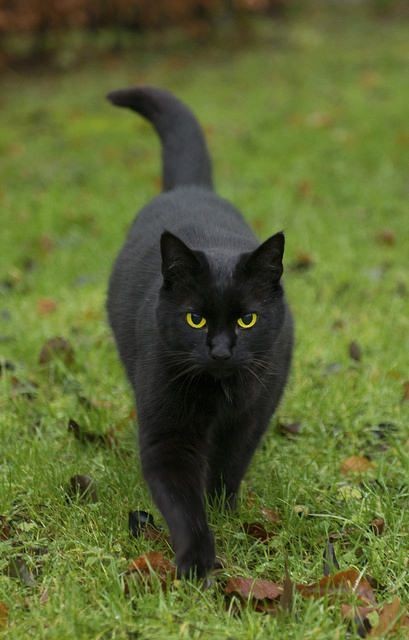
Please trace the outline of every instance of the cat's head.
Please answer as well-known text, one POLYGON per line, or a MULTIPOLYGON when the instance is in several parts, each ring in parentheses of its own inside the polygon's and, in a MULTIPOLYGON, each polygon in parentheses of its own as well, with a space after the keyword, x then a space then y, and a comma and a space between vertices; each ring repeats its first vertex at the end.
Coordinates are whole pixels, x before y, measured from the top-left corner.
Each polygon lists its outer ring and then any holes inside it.
POLYGON ((283 291, 280 282, 283 270, 284 234, 280 232, 272 236, 253 251, 233 255, 215 252, 207 253, 191 249, 176 236, 166 231, 161 238, 162 271, 163 279, 157 316, 159 330, 164 343, 164 352, 172 363, 193 374, 206 372, 217 378, 227 377, 237 372, 252 369, 254 374, 268 367, 268 355, 283 323, 284 313, 283 291))

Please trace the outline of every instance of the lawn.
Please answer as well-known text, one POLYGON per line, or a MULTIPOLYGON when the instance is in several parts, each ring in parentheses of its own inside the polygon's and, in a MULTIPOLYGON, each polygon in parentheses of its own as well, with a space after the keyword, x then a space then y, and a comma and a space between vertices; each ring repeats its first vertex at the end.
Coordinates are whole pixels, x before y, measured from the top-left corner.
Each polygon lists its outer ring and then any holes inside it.
MULTIPOLYGON (((376 599, 381 604, 398 597, 406 606, 409 600, 408 295, 407 273, 409 220, 405 157, 408 152, 407 110, 409 89, 405 76, 409 42, 407 26, 402 22, 320 18, 264 27, 258 40, 248 46, 135 52, 102 59, 66 73, 9 74, 2 78, 0 146, 1 152, 0 353, 3 363, 0 379, 0 521, 0 638, 19 639, 171 639, 175 638, 251 640, 266 638, 315 639, 358 637, 342 617, 341 606, 352 598, 305 598, 296 591, 290 613, 263 614, 224 596, 225 580, 235 575, 283 582, 286 562, 293 583, 314 583, 323 576, 323 554, 331 538, 341 570, 353 567, 377 580, 376 599), (144 82, 170 88, 194 109, 205 129, 214 162, 217 191, 237 205, 262 239, 283 228, 287 236, 285 286, 296 320, 297 343, 291 379, 282 403, 243 483, 238 511, 232 515, 212 510, 210 517, 224 569, 207 584, 171 582, 165 592, 156 578, 149 585, 136 578, 124 593, 125 573, 130 562, 146 551, 159 551, 172 560, 166 540, 129 537, 128 511, 141 509, 152 513, 158 524, 164 526, 142 481, 136 447, 132 400, 106 321, 104 306, 108 273, 134 213, 159 191, 159 145, 151 128, 133 114, 113 109, 103 98, 110 89, 144 82), (53 357, 47 364, 38 364, 44 342, 55 336, 65 337, 75 353, 70 363, 53 357), (95 481, 97 500, 66 499, 71 476, 84 473, 95 481), (84 430, 109 437, 82 443, 67 426, 71 418, 84 430), (242 523, 260 522, 270 534, 264 543, 250 535, 242 523), (364 467, 359 474, 346 470, 351 455, 364 467), (288 434, 284 425, 300 423, 297 435, 288 434), (383 520, 383 531, 370 524, 376 518, 383 520), (272 509, 278 520, 270 523, 266 509, 272 509)), ((388 636, 403 639, 403 627, 388 636)))

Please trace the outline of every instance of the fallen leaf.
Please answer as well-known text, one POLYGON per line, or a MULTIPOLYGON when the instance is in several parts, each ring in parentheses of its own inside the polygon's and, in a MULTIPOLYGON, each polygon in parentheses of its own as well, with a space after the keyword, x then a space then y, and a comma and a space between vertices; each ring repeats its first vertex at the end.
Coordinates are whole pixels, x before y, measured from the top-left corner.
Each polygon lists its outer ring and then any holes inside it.
POLYGON ((297 191, 300 197, 305 198, 307 198, 311 196, 313 191, 311 182, 308 180, 303 180, 297 184, 297 191))
POLYGON ((143 537, 147 540, 154 541, 162 541, 170 543, 170 538, 164 533, 163 529, 159 529, 153 526, 148 524, 143 530, 143 537))
POLYGON ((377 71, 371 70, 367 70, 362 73, 360 77, 360 81, 363 87, 369 89, 376 88, 382 84, 382 77, 377 71))
POLYGON ((307 517, 309 514, 309 509, 307 506, 303 505, 296 505, 293 507, 293 511, 300 517, 307 517))
POLYGON ((106 446, 111 448, 117 443, 117 439, 113 428, 108 429, 105 434, 101 434, 92 432, 82 429, 80 425, 73 419, 69 419, 68 424, 68 431, 72 433, 76 439, 82 443, 92 443, 98 445, 106 446))
POLYGON ((324 558, 323 566, 323 570, 324 576, 328 576, 335 571, 333 569, 339 570, 339 564, 337 560, 334 547, 332 542, 328 541, 324 550, 323 558, 324 558))
POLYGON ((378 517, 373 519, 370 525, 370 528, 374 534, 374 535, 379 536, 383 534, 385 526, 385 522, 383 518, 378 517))
POLYGON ((378 242, 378 243, 383 244, 388 246, 392 246, 395 245, 396 241, 396 236, 393 230, 389 229, 383 229, 377 233, 376 238, 378 242))
POLYGON ((131 536, 135 537, 139 537, 143 535, 144 529, 148 526, 155 527, 153 516, 147 512, 140 510, 130 511, 128 517, 128 525, 129 531, 131 536))
POLYGON ((11 536, 11 527, 8 521, 5 516, 1 515, 0 516, 0 541, 4 541, 8 540, 11 536))
POLYGON ((96 491, 95 481, 91 477, 84 475, 74 475, 70 480, 68 489, 67 493, 70 498, 77 498, 81 500, 90 502, 94 503, 98 501, 97 490, 96 491))
POLYGON ((280 599, 280 606, 284 611, 291 612, 293 608, 294 600, 294 593, 295 587, 288 570, 288 563, 286 559, 285 566, 285 576, 283 586, 283 590, 280 599))
POLYGON ((37 301, 37 312, 41 315, 47 315, 53 313, 57 308, 57 304, 53 299, 47 298, 42 298, 37 301))
POLYGON ((253 507, 255 504, 257 500, 257 495, 254 490, 250 489, 249 489, 247 493, 246 499, 246 503, 248 507, 253 507))
POLYGON ((328 540, 331 542, 338 541, 336 540, 343 541, 349 541, 351 536, 355 533, 355 529, 352 527, 345 527, 345 528, 339 531, 329 533, 328 540))
POLYGON ((313 128, 325 128, 330 126, 334 123, 334 119, 329 113, 323 112, 313 112, 307 116, 305 120, 306 124, 313 128))
POLYGON ((45 605, 48 601, 49 599, 49 595, 47 587, 46 587, 41 591, 39 601, 41 605, 45 605))
POLYGON ((347 458, 342 462, 341 467, 341 473, 345 474, 358 473, 364 473, 374 468, 375 466, 373 462, 368 458, 364 456, 359 456, 355 455, 347 458))
POLYGON ((262 523, 256 522, 251 523, 243 523, 242 526, 246 534, 262 542, 267 542, 274 534, 266 529, 262 523))
POLYGON ((289 268, 290 270, 303 272, 308 270, 314 266, 315 262, 311 255, 306 252, 301 252, 296 255, 294 261, 290 263, 289 268))
POLYGON ((39 357, 39 364, 44 365, 56 360, 60 360, 67 366, 73 365, 74 359, 74 350, 70 343, 66 339, 57 336, 50 339, 45 342, 41 350, 39 357))
POLYGON ((32 573, 23 558, 17 557, 10 560, 8 568, 8 575, 11 577, 18 578, 24 586, 30 587, 34 587, 36 585, 36 581, 32 573))
POLYGON ((159 552, 149 552, 140 556, 131 562, 127 570, 127 575, 137 573, 145 582, 151 580, 152 574, 156 574, 163 586, 165 586, 169 577, 172 581, 176 576, 176 568, 174 564, 166 558, 159 552))
POLYGON ((250 601, 253 606, 257 611, 266 612, 272 609, 272 605, 278 602, 283 592, 283 587, 269 580, 237 577, 238 578, 230 578, 227 582, 224 591, 226 595, 236 595, 244 602, 250 601))
POLYGON ((406 615, 401 606, 401 600, 396 596, 391 603, 385 604, 379 612, 378 623, 373 627, 367 637, 383 637, 398 626, 400 621, 404 623, 406 615))
POLYGON ((326 595, 349 594, 353 593, 357 595, 361 602, 365 604, 375 604, 375 598, 373 590, 368 580, 361 575, 362 574, 353 567, 348 569, 322 578, 319 582, 308 585, 297 584, 296 587, 303 597, 310 597, 319 598, 326 595))
POLYGON ((137 418, 136 408, 134 407, 129 411, 128 418, 130 420, 136 420, 137 418))
POLYGON ((402 402, 404 402, 409 401, 409 381, 405 381, 403 384, 403 391, 402 402))
POLYGON ((39 246, 42 252, 46 254, 50 253, 55 247, 55 243, 53 239, 50 236, 46 235, 41 235, 38 240, 39 246))
POLYGON ((346 604, 341 604, 341 613, 342 617, 353 622, 359 637, 366 637, 368 633, 371 629, 371 625, 368 616, 377 610, 370 606, 361 606, 346 604))
POLYGON ((0 602, 0 629, 3 628, 7 627, 8 621, 8 608, 6 604, 2 602, 0 602))
POLYGON ((30 272, 36 269, 36 262, 33 258, 26 256, 28 257, 23 258, 21 262, 21 267, 23 271, 30 272))
POLYGON ((361 348, 357 342, 356 341, 352 341, 349 345, 348 349, 349 355, 352 359, 358 362, 361 361, 362 357, 362 352, 361 348))
POLYGON ((13 372, 15 369, 15 365, 10 361, 9 360, 1 359, 0 362, 0 377, 5 372, 13 372))
POLYGON ((275 524, 281 521, 281 515, 276 511, 270 508, 266 507, 262 507, 261 510, 262 515, 269 521, 274 524, 275 524))
POLYGON ((278 422, 277 426, 277 430, 283 435, 290 436, 295 436, 299 434, 301 429, 301 423, 297 422, 290 423, 286 423, 278 422))
POLYGON ((13 375, 10 379, 12 386, 12 397, 23 397, 29 400, 33 400, 37 394, 38 386, 36 382, 27 380, 22 380, 13 375))

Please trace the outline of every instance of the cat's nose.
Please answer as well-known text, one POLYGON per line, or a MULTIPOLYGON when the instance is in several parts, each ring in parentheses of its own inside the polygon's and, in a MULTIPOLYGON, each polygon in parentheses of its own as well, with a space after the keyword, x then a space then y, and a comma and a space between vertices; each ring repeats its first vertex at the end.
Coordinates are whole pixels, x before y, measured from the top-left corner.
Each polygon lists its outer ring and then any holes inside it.
POLYGON ((220 344, 211 348, 210 353, 212 359, 217 360, 227 360, 232 357, 231 356, 231 351, 226 345, 220 344))

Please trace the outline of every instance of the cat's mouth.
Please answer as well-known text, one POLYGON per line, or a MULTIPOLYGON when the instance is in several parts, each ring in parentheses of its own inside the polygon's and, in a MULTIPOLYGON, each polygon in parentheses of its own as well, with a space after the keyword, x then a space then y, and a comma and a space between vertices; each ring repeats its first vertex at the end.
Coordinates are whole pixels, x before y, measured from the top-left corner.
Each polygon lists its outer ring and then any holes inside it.
POLYGON ((235 367, 231 364, 227 364, 213 363, 208 366, 206 370, 208 374, 209 374, 214 378, 219 380, 227 378, 232 376, 235 371, 235 367))

